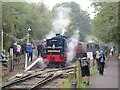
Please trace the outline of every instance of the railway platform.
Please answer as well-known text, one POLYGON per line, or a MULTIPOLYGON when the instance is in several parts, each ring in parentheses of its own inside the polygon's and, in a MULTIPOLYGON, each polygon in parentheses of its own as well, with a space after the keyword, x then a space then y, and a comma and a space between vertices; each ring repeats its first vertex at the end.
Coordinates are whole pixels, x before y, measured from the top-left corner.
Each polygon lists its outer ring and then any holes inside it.
POLYGON ((119 82, 118 78, 119 80, 118 75, 118 68, 120 61, 119 62, 117 58, 114 54, 114 56, 110 56, 110 57, 107 63, 107 67, 105 68, 104 75, 98 75, 100 74, 91 77, 90 82, 90 88, 104 88, 108 89, 107 88, 115 90, 113 89, 115 89, 119 90, 120 86, 119 88, 119 83, 117 82, 119 82))

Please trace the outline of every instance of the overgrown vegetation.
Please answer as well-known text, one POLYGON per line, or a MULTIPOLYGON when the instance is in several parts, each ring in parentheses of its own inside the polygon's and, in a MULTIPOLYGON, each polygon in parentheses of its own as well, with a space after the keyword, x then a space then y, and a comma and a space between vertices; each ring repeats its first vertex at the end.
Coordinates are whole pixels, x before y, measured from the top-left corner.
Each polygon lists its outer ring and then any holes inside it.
POLYGON ((8 49, 10 45, 11 44, 16 41, 14 37, 17 37, 15 38, 21 39, 27 36, 28 32, 27 28, 31 28, 30 34, 31 36, 31 38, 38 40, 36 39, 40 39, 40 40, 44 38, 45 34, 51 29, 51 20, 52 16, 51 13, 43 3, 36 4, 32 3, 22 2, 2 2, 2 27, 5 33, 4 34, 4 49, 8 49), (14 36, 13 38, 11 37, 14 36), (5 34, 6 33, 8 34, 5 34), (5 42, 6 41, 8 42, 5 42))

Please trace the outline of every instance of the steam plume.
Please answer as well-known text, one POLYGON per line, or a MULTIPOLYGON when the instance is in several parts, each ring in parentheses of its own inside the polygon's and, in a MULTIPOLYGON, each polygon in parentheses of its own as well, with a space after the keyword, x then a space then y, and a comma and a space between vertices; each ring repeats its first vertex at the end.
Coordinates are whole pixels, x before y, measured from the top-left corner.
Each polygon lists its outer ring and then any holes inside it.
POLYGON ((68 28, 69 22, 70 24, 69 14, 71 11, 71 9, 69 8, 62 7, 58 7, 56 10, 57 15, 56 16, 53 21, 52 26, 53 27, 49 34, 45 37, 48 39, 49 38, 53 38, 51 37, 55 36, 56 33, 58 33, 63 35, 65 33, 67 26, 68 28))
POLYGON ((70 63, 72 61, 75 56, 75 52, 74 51, 76 50, 74 50, 78 43, 79 39, 79 32, 80 31, 76 30, 73 35, 70 39, 68 43, 68 48, 67 59, 67 63, 70 63))

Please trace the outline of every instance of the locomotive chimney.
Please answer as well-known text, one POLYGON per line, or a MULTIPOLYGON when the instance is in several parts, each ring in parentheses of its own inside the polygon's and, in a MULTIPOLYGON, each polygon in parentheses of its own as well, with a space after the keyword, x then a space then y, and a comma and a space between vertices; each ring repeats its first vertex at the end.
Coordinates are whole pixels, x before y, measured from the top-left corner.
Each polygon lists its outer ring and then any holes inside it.
POLYGON ((57 36, 61 35, 59 34, 59 33, 55 35, 57 36))

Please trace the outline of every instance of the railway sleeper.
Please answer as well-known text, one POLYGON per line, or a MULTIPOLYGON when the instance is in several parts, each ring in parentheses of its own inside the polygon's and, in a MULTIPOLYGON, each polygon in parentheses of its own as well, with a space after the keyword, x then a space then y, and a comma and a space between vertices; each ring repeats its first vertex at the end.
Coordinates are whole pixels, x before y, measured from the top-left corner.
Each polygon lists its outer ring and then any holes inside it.
POLYGON ((40 90, 40 87, 44 85, 50 81, 55 79, 56 78, 60 77, 63 73, 61 73, 57 74, 52 75, 52 77, 47 78, 49 79, 44 79, 43 81, 38 83, 36 86, 31 89, 32 90, 40 90))

